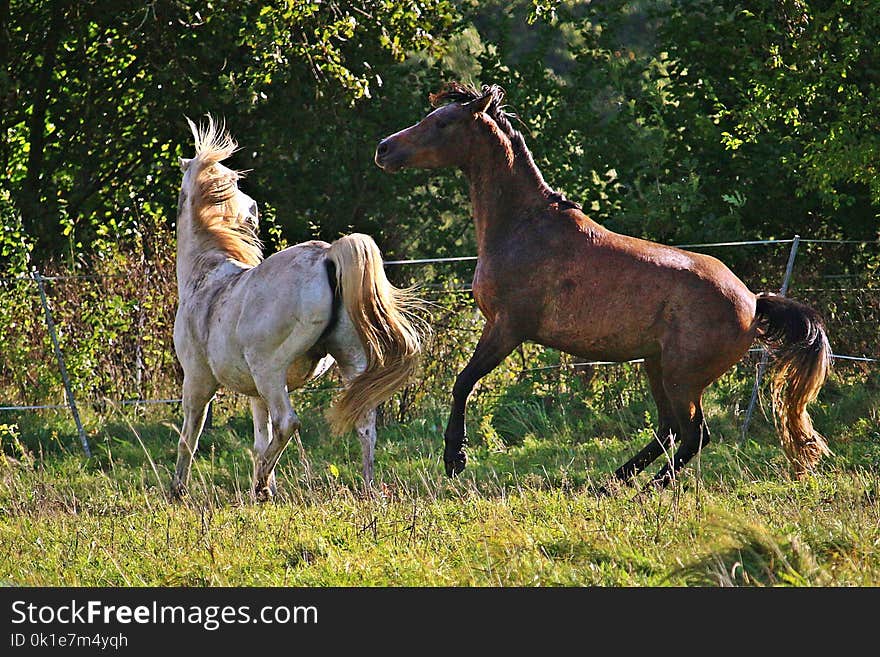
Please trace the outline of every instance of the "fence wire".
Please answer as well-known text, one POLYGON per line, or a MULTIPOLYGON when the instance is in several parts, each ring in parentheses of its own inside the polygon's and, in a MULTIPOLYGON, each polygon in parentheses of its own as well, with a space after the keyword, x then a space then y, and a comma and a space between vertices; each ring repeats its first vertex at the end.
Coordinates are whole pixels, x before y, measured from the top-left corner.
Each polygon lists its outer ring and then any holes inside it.
MULTIPOLYGON (((868 248, 880 245, 880 240, 795 239, 750 240, 676 245, 682 248, 699 249, 791 245, 800 240, 802 250, 798 260, 810 259, 811 268, 796 267, 798 282, 794 291, 799 300, 827 311, 827 320, 847 329, 846 334, 859 337, 848 338, 846 346, 860 347, 860 353, 834 353, 834 360, 872 365, 880 361, 880 346, 877 342, 877 328, 880 324, 880 282, 876 272, 852 271, 855 261, 847 257, 828 258, 827 250, 834 248, 868 248), (846 280, 864 281, 851 287, 840 287, 839 283, 846 280), (852 300, 853 295, 872 295, 876 298, 852 300)), ((475 338, 481 332, 482 318, 475 310, 466 274, 451 275, 444 267, 434 271, 418 287, 440 316, 435 318, 435 326, 442 326, 442 332, 475 338)), ((137 315, 133 322, 141 332, 151 319, 143 305, 157 301, 138 297, 126 300, 123 290, 129 293, 146 290, 146 281, 132 282, 130 274, 64 274, 39 277, 46 283, 57 285, 76 285, 99 298, 104 294, 118 295, 122 306, 113 310, 121 315, 130 310, 137 315), (104 290, 87 286, 112 280, 116 288, 104 290)), ((518 374, 641 363, 641 358, 622 362, 612 361, 564 362, 564 355, 557 354, 558 362, 527 367, 525 362, 528 356, 522 351, 522 364, 518 374)), ((462 358, 471 352, 459 345, 457 350, 445 345, 446 351, 429 355, 425 380, 436 378, 442 369, 453 371, 460 369, 462 358)), ((66 331, 68 340, 77 338, 75 331, 78 322, 100 322, 100 318, 89 316, 87 305, 72 303, 72 307, 56 308, 57 322, 66 331)), ((473 265, 478 256, 447 257, 388 260, 383 264, 392 268, 436 266, 473 265)), ((176 366, 166 344, 161 346, 162 358, 147 363, 143 344, 139 340, 129 363, 144 376, 150 367, 164 371, 176 366)), ((179 404, 182 399, 175 397, 139 397, 112 402, 104 395, 90 395, 87 403, 127 406, 179 404)), ((748 281, 750 289, 771 289, 782 280, 780 257, 764 255, 767 264, 765 280, 748 281)), ((2 404, 0 411, 15 412, 70 409, 70 404, 2 404)), ((298 390, 292 394, 330 394, 340 388, 315 385, 298 390)), ((0 283, 33 283, 36 279, 33 274, 15 277, 0 277, 0 283)), ((132 345, 112 344, 118 358, 132 345)), ((761 353, 763 349, 755 348, 749 353, 761 353)), ((38 334, 40 329, 32 324, 31 329, 38 334)), ((77 370, 82 371, 82 364, 77 362, 77 370)))

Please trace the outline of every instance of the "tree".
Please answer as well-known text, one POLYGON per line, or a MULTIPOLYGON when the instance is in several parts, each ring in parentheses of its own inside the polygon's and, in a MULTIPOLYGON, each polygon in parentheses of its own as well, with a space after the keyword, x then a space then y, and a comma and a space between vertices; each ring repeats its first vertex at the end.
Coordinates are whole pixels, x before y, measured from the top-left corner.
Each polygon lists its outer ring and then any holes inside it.
POLYGON ((726 164, 746 201, 742 216, 756 216, 765 233, 788 234, 795 232, 866 238, 877 237, 877 207, 880 203, 880 176, 876 165, 880 151, 880 101, 878 94, 880 47, 876 37, 880 22, 880 6, 868 0, 794 0, 750 2, 673 2, 665 15, 662 33, 677 64, 673 74, 679 97, 688 97, 717 125, 728 156, 726 164))
MULTIPOLYGON (((96 0, 91 2, 11 0, 6 27, 9 79, 2 100, 7 140, 4 155, 8 185, 28 233, 36 239, 35 259, 46 259, 63 253, 75 256, 83 249, 97 251, 137 229, 139 212, 173 215, 179 174, 173 161, 189 141, 182 115, 197 117, 209 112, 225 118, 247 150, 238 161, 262 165, 260 154, 285 151, 295 160, 298 152, 310 159, 309 140, 382 83, 382 72, 401 61, 405 52, 428 48, 436 41, 432 33, 450 26, 452 19, 448 2, 285 2, 257 3, 231 0, 206 3, 175 1, 141 2, 96 0)), ((283 158, 270 164, 278 174, 265 193, 270 205, 289 201, 281 189, 295 186, 303 170, 287 169, 283 158)), ((297 196, 297 217, 316 216, 327 201, 326 190, 316 185, 297 196)), ((324 173, 322 181, 333 181, 335 176, 324 173)), ((338 158, 338 142, 330 150, 338 158)))

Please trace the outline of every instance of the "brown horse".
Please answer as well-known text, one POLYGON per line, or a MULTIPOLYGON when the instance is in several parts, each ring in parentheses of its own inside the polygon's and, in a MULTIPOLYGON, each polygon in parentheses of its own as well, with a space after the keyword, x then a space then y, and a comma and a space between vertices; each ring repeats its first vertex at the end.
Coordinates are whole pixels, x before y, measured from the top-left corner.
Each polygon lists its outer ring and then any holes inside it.
POLYGON ((429 98, 436 109, 418 123, 380 141, 374 162, 388 173, 404 168, 459 167, 468 179, 478 248, 473 294, 486 322, 474 353, 454 384, 452 410, 445 433, 445 466, 449 477, 461 472, 466 464, 465 407, 473 386, 524 341, 531 341, 585 358, 618 361, 642 358, 658 410, 659 428, 656 438, 613 474, 626 483, 678 442, 674 456, 654 476, 653 483, 666 486, 710 438, 700 403, 704 389, 743 357, 756 338, 774 353, 776 370, 772 388, 782 445, 799 476, 813 469, 823 454, 830 453, 824 439, 814 430, 805 406, 816 397, 827 375, 831 353, 822 322, 815 310, 781 296, 753 293, 724 264, 715 258, 615 233, 592 221, 579 207, 546 184, 523 139, 502 107, 503 90, 494 85, 477 90, 454 82, 429 98))

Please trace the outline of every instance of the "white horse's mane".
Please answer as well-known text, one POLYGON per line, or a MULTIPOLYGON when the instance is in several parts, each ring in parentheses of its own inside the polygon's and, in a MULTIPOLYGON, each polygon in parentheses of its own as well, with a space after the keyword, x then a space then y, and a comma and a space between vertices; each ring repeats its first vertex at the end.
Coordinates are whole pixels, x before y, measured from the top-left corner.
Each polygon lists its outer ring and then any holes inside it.
POLYGON ((190 118, 186 118, 195 139, 196 156, 188 165, 195 168, 195 178, 192 185, 194 191, 192 204, 194 229, 203 235, 210 246, 218 249, 237 261, 254 266, 262 262, 262 246, 251 224, 242 220, 241 211, 234 203, 238 190, 237 181, 243 177, 242 172, 233 170, 220 164, 237 150, 238 144, 226 129, 224 122, 217 123, 209 114, 207 124, 198 127, 190 118))
POLYGON ((209 164, 223 161, 233 154, 238 148, 238 144, 225 127, 225 121, 216 122, 212 116, 207 114, 207 124, 198 127, 190 118, 185 117, 194 137, 196 153, 196 159, 205 164, 209 164))

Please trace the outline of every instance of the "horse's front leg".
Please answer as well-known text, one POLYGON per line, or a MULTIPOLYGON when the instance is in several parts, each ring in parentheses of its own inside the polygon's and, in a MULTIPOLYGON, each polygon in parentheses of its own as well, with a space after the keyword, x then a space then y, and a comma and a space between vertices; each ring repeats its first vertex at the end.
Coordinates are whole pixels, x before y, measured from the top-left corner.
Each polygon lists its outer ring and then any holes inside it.
POLYGON ((198 441, 205 422, 208 404, 216 391, 216 383, 207 377, 190 374, 184 375, 183 398, 182 402, 184 418, 178 444, 178 454, 175 471, 170 488, 170 492, 172 500, 179 500, 186 496, 192 461, 198 445, 198 441))
POLYGON ((462 472, 466 466, 467 458, 464 449, 466 442, 465 416, 467 401, 476 383, 504 360, 521 342, 512 332, 502 316, 497 316, 493 322, 487 322, 475 350, 468 363, 456 379, 453 389, 453 403, 444 436, 445 440, 444 458, 446 474, 451 477, 462 472))

